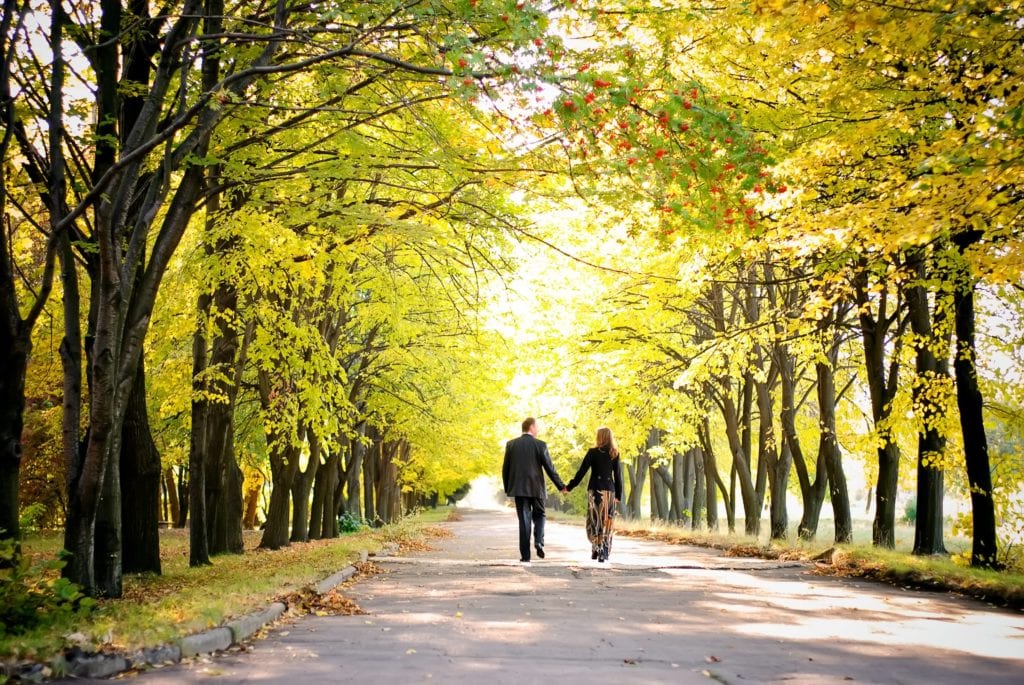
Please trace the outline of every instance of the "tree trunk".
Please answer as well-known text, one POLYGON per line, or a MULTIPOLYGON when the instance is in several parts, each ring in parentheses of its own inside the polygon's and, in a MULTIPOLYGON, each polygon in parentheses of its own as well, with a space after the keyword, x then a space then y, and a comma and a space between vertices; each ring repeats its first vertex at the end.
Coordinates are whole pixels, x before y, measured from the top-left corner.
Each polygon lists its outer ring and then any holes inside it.
POLYGON ((289 535, 291 488, 299 465, 299 450, 277 436, 269 436, 270 447, 269 452, 271 468, 271 493, 264 532, 259 547, 265 549, 278 549, 289 545, 289 535))
MULTIPOLYGON (((944 519, 943 515, 944 475, 942 468, 945 440, 936 426, 945 412, 943 403, 935 400, 936 389, 928 386, 949 376, 946 362, 939 362, 935 347, 938 337, 933 326, 925 282, 926 274, 925 256, 921 247, 908 251, 907 265, 912 271, 913 282, 907 286, 905 299, 915 342, 915 366, 917 375, 912 390, 915 411, 923 425, 918 434, 916 518, 913 554, 926 555, 945 553, 943 537, 944 519)), ((936 302, 936 324, 941 323, 940 305, 936 302)))
POLYGON ((309 529, 310 515, 310 495, 314 478, 321 464, 321 443, 311 428, 307 427, 306 432, 309 449, 308 461, 305 469, 298 468, 291 487, 292 503, 292 515, 293 521, 290 542, 307 542, 310 538, 309 529))
POLYGON ((177 486, 175 482, 173 468, 169 466, 165 469, 163 474, 164 482, 164 487, 166 495, 167 509, 165 520, 169 522, 172 526, 178 521, 181 515, 177 486))
POLYGON ((376 469, 377 479, 375 486, 375 492, 377 501, 376 512, 382 524, 397 522, 401 517, 401 497, 399 479, 399 463, 407 456, 408 444, 404 440, 380 442, 380 461, 376 469))
POLYGON ((187 524, 190 505, 189 473, 187 465, 179 465, 177 478, 178 486, 178 493, 177 500, 179 504, 179 514, 174 523, 175 528, 184 528, 187 524))
POLYGON ((190 567, 211 565, 208 538, 207 509, 206 418, 206 384, 203 378, 207 368, 207 343, 205 333, 205 322, 209 315, 212 298, 209 294, 200 294, 197 301, 198 321, 193 335, 192 362, 192 389, 190 446, 188 466, 189 478, 189 491, 188 504, 190 524, 190 567))
MULTIPOLYGON (((238 465, 234 449, 235 407, 247 345, 240 346, 240 324, 237 314, 237 290, 233 284, 221 279, 215 286, 206 312, 201 312, 201 320, 212 315, 215 333, 212 341, 208 366, 204 376, 210 379, 205 383, 207 392, 200 406, 204 414, 202 425, 205 432, 203 461, 206 466, 206 506, 208 546, 211 554, 243 552, 242 520, 244 509, 242 488, 244 478, 238 465)), ((207 245, 208 254, 228 255, 235 249, 235 239, 229 238, 207 245)), ((208 201, 207 232, 211 231, 219 219, 219 195, 214 193, 208 201)), ((247 200, 244 193, 235 193, 228 209, 238 211, 247 200)), ((220 180, 219 168, 213 167, 209 183, 215 186, 220 180)))
POLYGON ((257 476, 244 487, 243 513, 243 526, 245 530, 254 530, 256 527, 256 522, 260 495, 263 487, 264 481, 263 476, 257 476))
POLYGON ((813 540, 816 535, 827 484, 827 472, 824 462, 824 455, 819 451, 815 467, 814 480, 812 481, 802 448, 796 425, 796 389, 795 362, 787 347, 781 345, 778 351, 782 397, 780 416, 783 436, 783 452, 790 451, 800 487, 803 509, 798 528, 798 536, 805 540, 813 540))
MULTIPOLYGON (((78 491, 80 477, 83 466, 84 452, 80 437, 80 429, 82 409, 83 345, 81 335, 81 302, 77 269, 66 233, 61 239, 60 253, 65 333, 60 346, 63 379, 62 420, 62 444, 66 473, 66 489, 68 504, 65 525, 64 548, 70 550, 79 536, 82 519, 80 503, 74 494, 78 491)), ((70 579, 74 577, 74 563, 68 563, 62 570, 62 575, 70 579)))
MULTIPOLYGON (((978 567, 992 568, 998 565, 994 501, 987 441, 983 420, 983 397, 978 384, 976 365, 974 290, 973 278, 956 288, 954 297, 956 352, 954 366, 960 422, 963 439, 966 469, 970 487, 973 521, 971 565, 978 567)), ((957 236, 957 246, 962 252, 970 243, 969 237, 957 236)))
POLYGON ((336 499, 336 492, 340 478, 340 470, 339 465, 342 459, 342 454, 347 453, 350 448, 348 439, 342 438, 339 447, 331 451, 326 460, 317 469, 315 476, 313 491, 313 499, 310 517, 310 539, 325 539, 334 538, 338 536, 337 521, 337 513, 334 507, 336 499))
MULTIPOLYGON (((352 440, 350 449, 347 456, 344 478, 339 484, 345 486, 345 511, 349 512, 358 517, 362 511, 361 498, 361 485, 360 480, 367 449, 363 439, 366 434, 366 422, 361 422, 356 428, 356 437, 352 440)), ((340 500, 335 509, 337 517, 340 513, 340 500)))
POLYGON ((693 493, 694 487, 693 458, 692 449, 682 453, 677 451, 673 452, 670 518, 673 522, 682 525, 689 525, 692 519, 693 493))
MULTIPOLYGON (((692 503, 690 525, 695 530, 701 527, 702 514, 708 505, 706 476, 704 461, 704 453, 699 447, 695 447, 688 451, 693 463, 693 486, 692 503)), ((711 488, 713 492, 714 485, 712 481, 711 488)))
POLYGON ((895 545, 895 516, 899 469, 899 448, 886 426, 897 388, 899 372, 899 335, 896 336, 887 372, 886 361, 886 340, 891 323, 887 310, 888 292, 884 287, 878 295, 877 313, 872 313, 872 302, 868 284, 868 271, 866 262, 862 262, 860 271, 854 279, 861 335, 865 354, 865 366, 872 406, 872 414, 875 430, 879 432, 878 461, 878 475, 875 490, 876 510, 872 531, 873 545, 892 549, 895 545))
POLYGON ((367 436, 372 440, 366 449, 362 459, 363 497, 363 519, 370 525, 378 525, 379 519, 375 497, 374 486, 378 476, 379 453, 382 448, 380 437, 375 429, 368 427, 367 436))
POLYGON ((140 572, 161 573, 159 530, 161 463, 150 429, 146 402, 145 363, 140 362, 129 400, 123 428, 120 461, 120 482, 127 484, 122 493, 121 512, 123 544, 123 572, 140 572))
POLYGON ((16 539, 20 538, 19 517, 19 477, 22 452, 21 441, 25 403, 25 382, 27 363, 31 348, 30 340, 19 330, 11 331, 6 321, 0 328, 0 357, 3 361, 5 371, 0 376, 0 539, 16 539))
POLYGON ((626 497, 626 505, 624 515, 629 518, 635 519, 641 517, 642 507, 641 499, 650 463, 650 456, 647 450, 661 440, 654 429, 649 434, 646 449, 639 454, 633 464, 626 464, 630 489, 626 497))
POLYGON ((725 420, 727 436, 732 454, 734 471, 739 480, 741 496, 744 508, 745 522, 745 534, 755 536, 759 534, 760 516, 760 508, 757 502, 755 490, 747 454, 744 452, 741 440, 739 418, 730 393, 730 384, 728 380, 723 380, 721 397, 723 416, 725 420))
POLYGON ((770 539, 781 540, 788 538, 788 509, 787 505, 788 483, 792 462, 792 453, 787 441, 783 439, 782 445, 779 456, 769 474, 770 498, 770 539))
POLYGON ((837 349, 833 348, 827 363, 820 361, 816 363, 817 389, 819 408, 819 422, 820 430, 819 453, 823 460, 827 474, 834 515, 835 543, 852 543, 852 518, 848 490, 836 433, 835 410, 836 395, 834 382, 833 367, 837 360, 837 349))
POLYGON ((651 520, 670 521, 669 491, 671 481, 665 466, 656 466, 652 465, 649 467, 650 473, 651 520))
MULTIPOLYGON (((788 468, 781 469, 781 460, 774 429, 774 413, 770 387, 767 382, 757 382, 756 387, 759 418, 759 429, 758 433, 759 455, 755 493, 758 509, 763 508, 766 485, 771 487, 770 526, 772 539, 784 538, 788 525, 788 515, 785 496, 786 482, 778 482, 780 475, 788 479, 788 468), (777 497, 781 489, 782 498, 777 497)), ((772 369, 769 373, 770 378, 776 376, 776 364, 772 363, 772 369)))
POLYGON ((725 503, 727 514, 727 520, 730 532, 734 532, 734 518, 732 504, 725 484, 722 479, 717 466, 717 461, 711 446, 709 421, 706 416, 700 427, 699 435, 702 446, 706 483, 707 505, 707 518, 709 530, 718 531, 718 506, 716 493, 720 492, 725 503))

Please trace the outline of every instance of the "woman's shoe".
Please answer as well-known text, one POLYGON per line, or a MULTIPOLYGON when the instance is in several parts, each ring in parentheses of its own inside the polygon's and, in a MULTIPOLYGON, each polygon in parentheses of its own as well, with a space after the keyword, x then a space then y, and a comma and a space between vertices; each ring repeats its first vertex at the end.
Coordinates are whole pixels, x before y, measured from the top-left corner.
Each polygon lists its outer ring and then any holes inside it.
POLYGON ((598 557, 598 553, 595 549, 592 553, 591 559, 595 561, 598 557))

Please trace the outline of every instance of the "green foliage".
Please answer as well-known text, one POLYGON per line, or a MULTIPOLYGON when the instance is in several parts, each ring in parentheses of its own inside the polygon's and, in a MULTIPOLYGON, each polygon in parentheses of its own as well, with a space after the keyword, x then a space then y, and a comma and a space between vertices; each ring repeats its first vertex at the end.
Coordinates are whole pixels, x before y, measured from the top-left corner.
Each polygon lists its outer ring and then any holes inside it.
POLYGON ((345 534, 353 533, 358 531, 364 527, 364 522, 360 516, 351 512, 346 512, 338 517, 338 528, 340 533, 345 534))
POLYGON ((19 635, 32 630, 42 624, 66 625, 71 618, 87 618, 95 606, 95 600, 84 596, 77 585, 57 574, 64 565, 63 560, 35 561, 19 552, 16 541, 4 540, 0 542, 0 638, 19 635))
POLYGON ((915 524, 917 517, 917 502, 916 497, 909 497, 905 503, 903 518, 904 522, 911 524, 915 524))
POLYGON ((40 522, 47 514, 47 506, 38 502, 34 502, 22 508, 19 518, 19 525, 22 535, 36 531, 40 522))

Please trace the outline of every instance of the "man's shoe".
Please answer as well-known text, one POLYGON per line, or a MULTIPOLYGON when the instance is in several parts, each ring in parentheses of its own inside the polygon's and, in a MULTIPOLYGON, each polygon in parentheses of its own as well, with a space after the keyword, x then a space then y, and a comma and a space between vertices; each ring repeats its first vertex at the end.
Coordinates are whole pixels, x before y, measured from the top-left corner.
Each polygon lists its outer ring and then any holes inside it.
POLYGON ((538 558, 543 559, 545 558, 545 552, 543 546, 536 546, 535 549, 538 558))
POLYGON ((598 557, 598 553, 595 549, 592 553, 591 559, 595 561, 598 557))
POLYGON ((527 557, 528 558, 521 558, 520 561, 522 563, 530 563, 531 559, 527 557))

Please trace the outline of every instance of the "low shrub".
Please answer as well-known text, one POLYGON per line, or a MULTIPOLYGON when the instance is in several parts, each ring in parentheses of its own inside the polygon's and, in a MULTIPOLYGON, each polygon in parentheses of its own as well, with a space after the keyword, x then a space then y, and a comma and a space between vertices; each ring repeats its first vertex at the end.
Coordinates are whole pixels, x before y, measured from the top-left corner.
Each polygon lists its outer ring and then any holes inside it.
POLYGON ((95 606, 95 600, 84 595, 78 585, 58 575, 65 562, 62 558, 35 562, 19 552, 18 543, 14 540, 0 541, 0 619, 0 637, 22 634, 43 623, 53 624, 62 623, 75 617, 89 614, 95 606))

